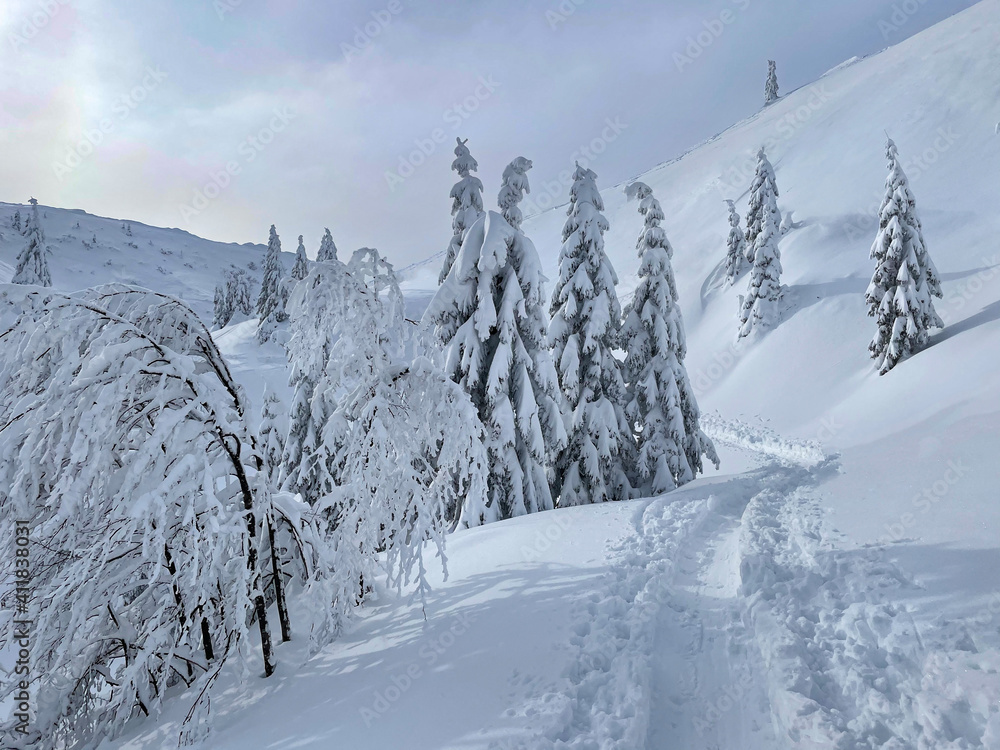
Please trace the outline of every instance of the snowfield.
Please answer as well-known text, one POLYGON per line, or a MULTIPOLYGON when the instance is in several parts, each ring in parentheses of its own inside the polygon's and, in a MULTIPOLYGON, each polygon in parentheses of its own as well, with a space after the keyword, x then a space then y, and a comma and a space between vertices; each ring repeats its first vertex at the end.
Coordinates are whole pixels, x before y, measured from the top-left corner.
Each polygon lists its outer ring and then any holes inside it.
MULTIPOLYGON (((688 339, 687 369, 723 466, 679 490, 656 498, 552 511, 452 534, 447 542, 447 579, 436 569, 428 605, 382 590, 364 607, 351 631, 310 659, 303 633, 277 647, 278 671, 271 677, 226 671, 213 694, 214 731, 202 746, 215 750, 349 748, 428 750, 945 750, 1000 749, 1000 205, 997 198, 1000 157, 1000 0, 988 0, 878 55, 850 61, 681 156, 640 176, 663 205, 688 339), (927 349, 880 378, 866 351, 875 329, 864 302, 885 177, 885 130, 899 147, 946 296, 936 306, 946 324, 927 349), (780 243, 784 290, 781 325, 757 340, 736 342, 742 282, 723 287, 728 198, 744 216, 757 151, 763 144, 774 167, 787 231, 780 243)), ((261 263, 264 247, 225 245, 166 230, 64 210, 44 208, 55 289, 70 290, 111 281, 136 283, 180 297, 209 320, 213 290, 231 264, 261 263)), ((278 344, 257 345, 252 320, 214 333, 219 347, 258 414, 266 384, 290 402, 285 354, 278 344)), ((606 249, 619 275, 623 304, 636 286, 635 240, 643 222, 621 186, 605 186, 606 249)), ((136 721, 107 750, 173 748, 191 698, 178 692, 158 717, 136 721)), ((549 279, 555 279, 564 208, 524 220, 549 279)), ((401 272, 409 317, 417 317, 435 291, 439 260, 401 272)), ((9 226, 16 205, 0 203, 0 282, 8 282, 23 238, 9 226)), ((292 266, 293 229, 284 228, 285 270, 292 266)))

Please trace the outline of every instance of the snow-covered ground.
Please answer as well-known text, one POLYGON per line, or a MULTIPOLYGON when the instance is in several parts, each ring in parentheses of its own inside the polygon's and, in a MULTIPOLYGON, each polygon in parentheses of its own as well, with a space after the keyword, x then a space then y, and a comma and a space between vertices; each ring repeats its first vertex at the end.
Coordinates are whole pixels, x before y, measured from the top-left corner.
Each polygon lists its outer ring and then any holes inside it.
MULTIPOLYGON (((486 748, 751 750, 776 748, 1000 749, 1000 210, 996 196, 1000 159, 1000 0, 985 2, 881 54, 849 62, 680 157, 641 176, 664 205, 688 336, 688 367, 723 469, 662 498, 541 514, 453 535, 448 542, 448 581, 439 580, 426 610, 384 591, 349 634, 308 661, 303 637, 278 648, 279 670, 271 679, 231 677, 212 701, 216 729, 206 748, 486 748), (946 295, 937 308, 947 324, 925 351, 881 378, 873 371, 866 346, 874 331, 863 302, 885 173, 883 130, 898 144, 946 295), (756 150, 766 144, 792 228, 780 243, 786 288, 784 322, 760 341, 735 345, 739 289, 722 289, 720 270, 728 232, 726 198, 744 214, 756 150)), ((116 221, 47 207, 45 218, 56 288, 72 289, 112 280, 132 281, 183 297, 207 317, 214 287, 230 264, 263 259, 263 247, 223 245, 133 223, 130 238, 116 221)), ((279 346, 257 347, 251 323, 220 331, 218 342, 258 410, 265 381, 287 397, 285 363, 279 346)), ((640 216, 619 185, 606 189, 607 250, 621 277, 621 297, 633 289, 640 216)), ((157 720, 138 721, 113 749, 172 747, 188 704, 178 697, 157 720)), ((564 212, 557 209, 525 221, 553 279, 564 212)), ((411 315, 419 314, 437 280, 436 261, 403 272, 411 315)), ((15 206, 0 203, 0 281, 7 281, 22 239, 8 225, 15 206)))

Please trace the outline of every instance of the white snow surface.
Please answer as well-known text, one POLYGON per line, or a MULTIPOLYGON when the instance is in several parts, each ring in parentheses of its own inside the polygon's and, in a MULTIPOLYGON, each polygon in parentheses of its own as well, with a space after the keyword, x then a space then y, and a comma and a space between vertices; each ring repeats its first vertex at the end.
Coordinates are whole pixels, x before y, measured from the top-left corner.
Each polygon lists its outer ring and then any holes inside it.
MULTIPOLYGON (((212 701, 215 729, 203 747, 221 750, 330 748, 489 750, 785 750, 812 749, 959 750, 1000 747, 1000 213, 997 197, 1000 151, 993 125, 1000 119, 1000 0, 988 0, 880 54, 850 61, 680 157, 641 175, 664 207, 688 341, 687 367, 723 469, 660 498, 543 513, 455 534, 448 541, 448 581, 439 575, 427 608, 385 591, 361 612, 354 630, 310 660, 305 633, 278 648, 279 671, 272 678, 224 676, 212 701), (931 347, 879 378, 866 352, 875 327, 863 304, 885 175, 885 130, 894 138, 909 177, 931 256, 942 276, 945 299, 935 302, 948 327, 932 335, 931 347), (730 198, 744 217, 757 150, 765 144, 782 193, 777 206, 795 217, 780 244, 786 289, 781 323, 757 341, 736 344, 738 299, 746 287, 722 288, 730 198)), ((109 281, 132 282, 180 296, 209 319, 213 289, 231 263, 263 260, 264 247, 224 245, 131 222, 133 237, 124 236, 120 221, 42 207, 55 287, 66 291, 109 281)), ((265 382, 289 404, 285 356, 277 344, 257 346, 252 320, 218 332, 218 342, 258 413, 265 382)), ((641 221, 619 185, 603 192, 609 222, 605 247, 621 278, 619 296, 626 302, 635 284, 635 243, 641 221)), ((108 750, 172 748, 191 698, 178 693, 159 717, 138 721, 108 750)), ((526 219, 524 227, 554 280, 564 210, 526 219)), ((9 225, 16 206, 0 203, 0 283, 8 280, 23 239, 9 225)), ((412 318, 433 293, 439 260, 403 274, 412 318)))

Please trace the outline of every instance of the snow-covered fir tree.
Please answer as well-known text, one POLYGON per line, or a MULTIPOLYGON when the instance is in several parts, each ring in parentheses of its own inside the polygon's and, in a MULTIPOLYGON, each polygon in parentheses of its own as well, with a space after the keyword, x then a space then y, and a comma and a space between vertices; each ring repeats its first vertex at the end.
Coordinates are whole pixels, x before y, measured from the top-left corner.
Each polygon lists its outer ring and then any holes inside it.
MULTIPOLYGON (((439 342, 447 347, 446 372, 468 392, 486 429, 489 460, 489 506, 477 515, 467 511, 463 518, 464 525, 475 525, 553 508, 546 467, 565 445, 565 431, 561 422, 558 383, 546 340, 547 318, 544 311, 544 280, 538 255, 531 241, 496 212, 488 212, 469 229, 453 267, 425 313, 425 321, 434 325, 439 342)), ((517 202, 528 188, 525 172, 531 163, 523 158, 516 160, 519 186, 507 208, 519 216, 517 202)))
POLYGON ((338 260, 338 251, 333 239, 330 229, 326 227, 317 256, 317 262, 321 262, 334 261, 338 260))
POLYGON ((215 290, 213 324, 215 328, 219 328, 248 319, 253 314, 254 306, 252 290, 252 281, 248 273, 243 269, 232 266, 226 274, 225 285, 217 285, 215 290))
POLYGON ((37 199, 31 198, 29 202, 31 206, 24 233, 27 238, 27 244, 17 257, 15 272, 11 280, 13 284, 34 285, 48 287, 52 287, 52 282, 47 259, 49 251, 46 245, 45 235, 40 222, 37 199))
POLYGON ((626 353, 625 366, 631 398, 627 412, 636 429, 637 455, 634 485, 646 495, 658 495, 690 482, 703 470, 702 457, 707 456, 718 468, 719 460, 713 444, 700 428, 700 411, 684 364, 686 341, 671 261, 673 251, 661 225, 665 215, 648 185, 638 183, 632 187, 645 223, 637 244, 640 261, 637 287, 632 301, 625 309, 622 336, 626 353))
POLYGON ((626 499, 632 494, 627 475, 633 452, 632 429, 624 410, 628 399, 620 361, 613 354, 620 340, 621 310, 616 292, 617 276, 604 250, 604 234, 610 226, 603 214, 603 201, 597 188, 595 173, 577 164, 559 261, 559 276, 552 299, 549 338, 566 407, 567 446, 559 455, 553 468, 553 491, 561 507, 626 499))
POLYGON ((12 220, 12 228, 19 232, 23 231, 22 230, 22 220, 20 210, 16 210, 12 220))
POLYGON ((776 62, 772 60, 768 60, 768 74, 765 86, 765 105, 771 104, 779 99, 779 89, 776 68, 776 62))
POLYGON ((467 146, 467 142, 457 138, 457 144, 454 152, 456 157, 451 168, 458 173, 460 180, 453 186, 450 196, 452 200, 453 236, 446 251, 444 263, 439 278, 439 284, 443 283, 449 273, 462 244, 466 232, 480 217, 483 213, 482 193, 484 188, 482 182, 471 173, 478 171, 478 163, 472 156, 467 146))
POLYGON ((261 423, 258 431, 260 448, 266 473, 274 488, 281 468, 284 445, 284 439, 287 429, 282 426, 282 411, 279 396, 267 385, 263 396, 264 402, 261 414, 261 423))
MULTIPOLYGON (((5 360, 0 371, 0 426, 6 446, 0 462, 0 516, 26 520, 34 549, 61 550, 34 568, 28 615, 32 622, 30 692, 39 697, 26 741, 29 746, 95 746, 119 733, 133 715, 156 715, 171 685, 187 683, 201 702, 228 658, 244 659, 250 623, 259 630, 266 675, 275 669, 268 614, 260 581, 265 562, 257 550, 275 515, 254 437, 245 422, 240 392, 206 328, 182 302, 146 291, 112 284, 74 296, 32 293, 22 301, 19 321, 4 333, 5 360)), ((0 529, 0 581, 14 581, 16 539, 13 522, 0 529)), ((1 618, 0 639, 10 642, 11 618, 1 618)), ((18 682, 5 681, 0 698, 8 701, 18 682)), ((283 562, 272 558, 265 567, 280 574, 283 562)), ((284 608, 283 589, 274 587, 279 609, 284 608)), ((6 736, 14 736, 9 725, 0 727, 6 736)))
POLYGON ((225 327, 233 317, 233 312, 232 301, 227 296, 227 287, 220 284, 215 286, 213 304, 213 327, 217 329, 225 327))
POLYGON ((871 258, 876 261, 876 269, 866 293, 869 315, 876 318, 878 330, 869 347, 872 356, 880 373, 884 375, 902 360, 923 348, 927 343, 929 329, 943 327, 943 322, 935 310, 932 297, 943 297, 939 276, 927 249, 913 194, 899 160, 896 144, 889 138, 886 149, 889 172, 886 182, 886 193, 879 211, 879 231, 871 250, 871 258))
MULTIPOLYGON (((749 262, 753 262, 753 249, 758 235, 762 231, 765 212, 773 210, 776 214, 779 209, 766 204, 766 194, 772 194, 775 200, 780 196, 773 168, 766 156, 763 146, 758 152, 755 174, 750 187, 749 203, 746 221, 747 227, 745 237, 747 245, 747 258, 749 262)), ((775 217, 775 226, 780 228, 780 214, 775 217)))
POLYGON ((733 285, 744 274, 751 264, 751 260, 748 256, 748 251, 746 237, 741 227, 741 218, 737 212, 734 201, 726 200, 729 210, 729 221, 731 229, 728 237, 726 263, 726 285, 733 285))
POLYGON ((750 250, 753 256, 753 262, 750 272, 747 294, 741 297, 740 326, 739 338, 747 337, 755 330, 770 328, 777 324, 780 312, 779 306, 782 295, 780 276, 782 272, 778 243, 780 238, 779 217, 774 194, 765 182, 760 194, 762 202, 762 225, 750 250))
POLYGON ((278 324, 287 320, 286 306, 288 293, 285 285, 284 272, 281 260, 281 243, 274 224, 270 228, 268 247, 265 257, 262 283, 256 306, 256 311, 259 322, 257 337, 258 342, 262 344, 270 340, 278 324))
POLYGON ((523 218, 519 205, 523 199, 525 194, 530 194, 530 188, 526 172, 532 168, 532 162, 524 157, 516 157, 505 169, 502 176, 502 184, 498 199, 498 205, 504 218, 513 229, 520 231, 523 218))
POLYGON ((296 255, 296 259, 290 275, 291 279, 298 281, 305 278, 308 274, 309 264, 304 245, 303 237, 301 234, 298 239, 298 245, 296 255))

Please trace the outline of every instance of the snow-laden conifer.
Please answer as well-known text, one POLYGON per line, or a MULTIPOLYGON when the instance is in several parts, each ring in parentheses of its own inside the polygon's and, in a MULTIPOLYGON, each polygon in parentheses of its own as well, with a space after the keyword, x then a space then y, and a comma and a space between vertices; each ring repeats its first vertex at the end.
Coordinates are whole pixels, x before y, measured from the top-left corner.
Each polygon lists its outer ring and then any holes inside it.
POLYGON ((50 252, 47 247, 44 232, 41 226, 38 209, 37 199, 31 198, 29 202, 31 206, 24 233, 27 238, 27 244, 17 257, 15 272, 11 280, 13 284, 34 285, 48 287, 53 286, 48 266, 47 256, 50 252))
POLYGON ((231 300, 227 298, 226 287, 220 284, 215 286, 213 302, 213 327, 217 329, 225 327, 232 318, 233 312, 231 300))
MULTIPOLYGON (((446 372, 469 393, 486 429, 489 460, 489 506, 481 513, 466 512, 462 522, 468 526, 550 509, 554 507, 545 468, 566 443, 560 415, 558 383, 546 340, 547 318, 544 311, 544 280, 538 255, 531 241, 496 212, 489 212, 470 228, 450 273, 426 311, 425 322, 434 325, 439 342, 447 348, 446 372)), ((518 159, 519 180, 514 202, 508 202, 507 209, 518 213, 516 199, 527 190, 528 159, 518 159)))
POLYGON ((483 213, 482 193, 484 188, 482 182, 471 173, 478 171, 478 163, 472 156, 467 146, 467 142, 457 138, 457 144, 454 152, 456 157, 451 168, 458 173, 460 180, 453 186, 450 196, 452 200, 453 236, 446 251, 444 263, 439 278, 439 284, 443 283, 449 273, 461 246, 465 234, 483 213))
POLYGON ((626 474, 632 448, 632 430, 625 413, 627 398, 621 363, 613 354, 620 341, 621 310, 616 292, 617 276, 604 250, 604 234, 610 226, 603 214, 603 202, 596 185, 596 174, 577 164, 559 262, 559 276, 552 299, 549 336, 561 390, 565 400, 568 443, 555 462, 553 473, 554 492, 561 507, 625 499, 632 493, 626 474))
POLYGON ((22 220, 20 210, 16 210, 12 220, 12 228, 20 233, 22 230, 22 220))
POLYGON ((302 234, 298 239, 298 245, 296 255, 296 259, 290 275, 291 279, 298 281, 306 277, 308 273, 309 263, 305 249, 302 234))
POLYGON ((763 228, 765 212, 771 211, 775 213, 775 227, 779 229, 781 219, 776 204, 772 206, 766 203, 766 195, 771 195, 775 200, 780 196, 773 168, 766 156, 763 146, 758 152, 755 174, 750 187, 749 205, 746 219, 747 227, 745 236, 747 248, 747 261, 753 263, 754 246, 757 238, 763 228))
MULTIPOLYGON (((640 259, 639 282, 632 301, 625 309, 622 333, 626 353, 625 368, 632 399, 626 412, 636 428, 637 452, 635 486, 647 495, 659 495, 691 481, 703 470, 702 457, 707 456, 717 467, 719 462, 713 443, 701 430, 699 408, 684 364, 686 341, 671 261, 673 251, 661 225, 664 214, 651 189, 642 182, 631 186, 645 223, 637 244, 640 259)), ((734 227, 739 228, 738 217, 734 227)))
POLYGON ((886 193, 879 211, 879 231, 871 250, 871 258, 876 261, 876 269, 866 293, 869 315, 876 318, 878 330, 869 347, 880 373, 885 374, 901 361, 926 345, 929 329, 943 327, 943 322, 935 310, 932 297, 943 297, 938 273, 926 247, 914 197, 905 174, 900 164, 896 144, 889 138, 886 149, 889 172, 886 182, 886 193))
POLYGON ((498 205, 504 218, 513 229, 520 231, 523 218, 519 205, 526 194, 530 194, 530 188, 526 172, 532 168, 532 162, 524 157, 516 157, 505 169, 502 176, 502 184, 498 199, 498 205))
POLYGON ((276 487, 276 482, 282 463, 282 457, 284 446, 284 437, 287 432, 287 428, 283 426, 283 413, 281 407, 281 402, 277 394, 268 385, 264 393, 264 402, 261 414, 261 423, 258 431, 260 448, 266 472, 272 487, 276 487))
MULTIPOLYGON (((93 746, 121 731, 131 716, 157 714, 170 685, 192 684, 200 702, 228 657, 244 658, 250 622, 260 630, 265 673, 272 673, 274 660, 261 581, 260 541, 273 519, 269 490, 261 475, 262 461, 238 389, 207 330, 182 302, 146 291, 112 284, 75 296, 30 294, 22 303, 23 315, 2 335, 5 357, 0 369, 0 516, 26 520, 34 561, 27 616, 32 622, 32 647, 27 677, 35 702, 28 740, 47 746, 93 746)), ((0 582, 14 582, 16 535, 13 522, 0 528, 0 582)), ((0 619, 0 640, 10 642, 11 619, 0 619)), ((18 682, 6 681, 0 699, 8 700, 18 682)))
POLYGON ((286 306, 288 293, 285 284, 284 271, 281 260, 281 241, 273 224, 270 228, 268 248, 265 256, 261 289, 257 300, 256 311, 259 322, 257 336, 258 342, 262 344, 270 340, 278 324, 287 320, 286 306))
POLYGON ((776 62, 772 60, 768 60, 768 74, 765 86, 765 105, 771 104, 779 99, 779 89, 776 70, 776 62))
POLYGON ((780 215, 777 208, 775 195, 768 181, 764 181, 757 195, 760 201, 760 228, 750 249, 753 258, 746 295, 741 297, 740 324, 739 338, 747 337, 755 330, 770 328, 777 324, 780 314, 779 308, 782 292, 780 277, 782 269, 778 244, 780 237, 780 215))
POLYGON ((326 228, 323 236, 321 242, 317 257, 317 262, 337 261, 338 257, 338 251, 333 239, 330 229, 326 228))
POLYGON ((747 256, 747 244, 745 235, 741 228, 741 218, 736 210, 735 204, 732 200, 728 200, 730 231, 727 242, 726 271, 726 285, 732 285, 745 274, 751 263, 747 256))

